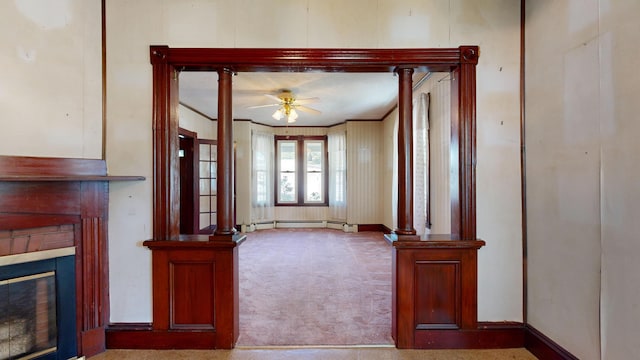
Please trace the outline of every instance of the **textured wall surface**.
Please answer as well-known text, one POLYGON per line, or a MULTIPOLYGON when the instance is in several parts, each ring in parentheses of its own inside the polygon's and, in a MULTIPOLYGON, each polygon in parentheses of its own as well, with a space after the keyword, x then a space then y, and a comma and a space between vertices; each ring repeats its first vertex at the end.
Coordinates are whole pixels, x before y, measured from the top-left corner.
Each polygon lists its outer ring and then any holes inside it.
POLYGON ((637 357, 640 347, 637 340, 640 317, 637 295, 640 287, 635 256, 640 250, 637 238, 640 193, 635 179, 640 168, 638 143, 634 138, 640 130, 637 120, 640 105, 634 98, 640 89, 640 81, 635 60, 640 49, 640 27, 634 16, 640 11, 640 4, 633 1, 590 0, 562 2, 548 1, 526 2, 526 125, 529 279, 529 322, 581 359, 625 359, 637 357))

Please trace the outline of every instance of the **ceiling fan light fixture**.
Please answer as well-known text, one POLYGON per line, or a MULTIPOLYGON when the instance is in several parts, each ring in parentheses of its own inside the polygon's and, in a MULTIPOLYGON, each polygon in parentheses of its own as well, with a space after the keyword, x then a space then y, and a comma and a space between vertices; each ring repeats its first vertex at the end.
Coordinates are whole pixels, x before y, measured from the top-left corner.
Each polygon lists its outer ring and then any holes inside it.
POLYGON ((298 115, 295 109, 291 109, 291 110, 288 115, 287 119, 288 123, 292 123, 295 122, 298 117, 298 115))
POLYGON ((274 112, 272 116, 275 120, 281 120, 283 117, 283 113, 282 108, 280 108, 274 112))

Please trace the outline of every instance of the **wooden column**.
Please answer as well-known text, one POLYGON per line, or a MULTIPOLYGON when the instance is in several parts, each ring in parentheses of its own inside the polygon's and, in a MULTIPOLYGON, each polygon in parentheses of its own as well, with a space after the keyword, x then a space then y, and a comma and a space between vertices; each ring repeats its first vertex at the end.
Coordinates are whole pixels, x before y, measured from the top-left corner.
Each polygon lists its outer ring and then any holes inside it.
POLYGON ((231 70, 227 68, 218 69, 219 80, 218 89, 218 114, 217 125, 218 131, 217 156, 217 224, 214 236, 225 236, 234 235, 236 232, 234 221, 234 200, 233 202, 234 188, 233 139, 232 89, 232 78, 233 74, 231 70))
POLYGON ((153 196, 154 200, 153 215, 153 239, 177 239, 179 234, 180 209, 179 204, 179 183, 180 185, 178 154, 179 149, 178 124, 178 79, 175 67, 168 63, 169 53, 169 48, 164 45, 150 48, 150 59, 153 66, 153 141, 155 150, 153 154, 154 174, 154 183, 153 196))
POLYGON ((398 218, 398 223, 394 233, 400 235, 417 235, 413 225, 413 180, 412 111, 412 82, 413 68, 398 68, 396 71, 399 77, 399 88, 398 107, 399 113, 398 148, 398 206, 397 210, 398 218))
POLYGON ((476 240, 476 234, 476 66, 478 62, 478 48, 474 46, 461 46, 460 51, 460 65, 454 73, 458 87, 459 148, 458 170, 459 178, 459 232, 461 240, 476 240))

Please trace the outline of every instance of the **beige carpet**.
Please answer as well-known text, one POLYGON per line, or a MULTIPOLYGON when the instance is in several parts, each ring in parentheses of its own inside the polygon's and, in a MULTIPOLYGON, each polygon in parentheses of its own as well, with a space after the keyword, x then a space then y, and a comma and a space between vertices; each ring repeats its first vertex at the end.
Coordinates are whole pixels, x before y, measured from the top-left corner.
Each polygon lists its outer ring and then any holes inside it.
POLYGON ((391 336, 391 247, 384 239, 381 233, 372 232, 350 233, 328 229, 278 229, 274 230, 263 230, 248 234, 246 242, 240 246, 239 254, 240 284, 240 335, 238 341, 238 346, 301 345, 370 345, 393 344, 391 336))

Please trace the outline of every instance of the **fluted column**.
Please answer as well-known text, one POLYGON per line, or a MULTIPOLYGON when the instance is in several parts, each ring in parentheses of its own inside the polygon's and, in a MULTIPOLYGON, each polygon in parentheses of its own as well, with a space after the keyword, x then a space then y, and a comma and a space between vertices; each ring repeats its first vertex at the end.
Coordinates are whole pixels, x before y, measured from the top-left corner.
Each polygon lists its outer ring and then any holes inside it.
POLYGON ((417 235, 413 225, 413 170, 412 117, 412 77, 414 70, 411 68, 398 68, 396 71, 399 77, 399 85, 398 108, 399 116, 398 139, 398 206, 397 211, 398 217, 398 223, 394 233, 400 235, 417 235))

